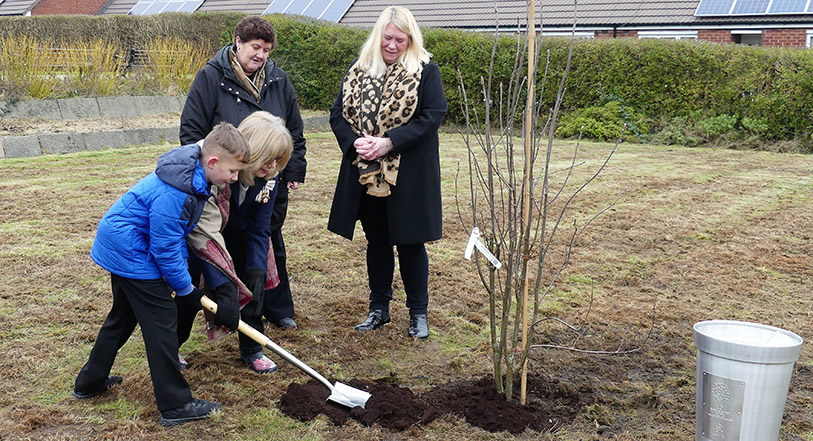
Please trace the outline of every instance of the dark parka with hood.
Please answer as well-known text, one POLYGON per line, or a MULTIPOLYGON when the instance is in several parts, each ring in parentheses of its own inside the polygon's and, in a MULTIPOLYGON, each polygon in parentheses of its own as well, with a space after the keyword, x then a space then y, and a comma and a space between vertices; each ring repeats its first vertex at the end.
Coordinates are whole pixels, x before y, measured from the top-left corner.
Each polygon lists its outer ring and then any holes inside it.
POLYGON ((215 125, 222 121, 226 121, 237 127, 249 114, 262 110, 267 111, 273 115, 282 118, 293 139, 293 151, 290 160, 280 176, 280 181, 291 181, 304 182, 306 173, 305 142, 303 135, 303 123, 294 89, 288 75, 272 60, 267 58, 265 66, 265 80, 260 91, 260 99, 259 103, 239 82, 230 64, 228 54, 233 45, 229 44, 218 51, 197 74, 189 92, 181 115, 180 140, 182 144, 194 143, 205 138, 215 125))

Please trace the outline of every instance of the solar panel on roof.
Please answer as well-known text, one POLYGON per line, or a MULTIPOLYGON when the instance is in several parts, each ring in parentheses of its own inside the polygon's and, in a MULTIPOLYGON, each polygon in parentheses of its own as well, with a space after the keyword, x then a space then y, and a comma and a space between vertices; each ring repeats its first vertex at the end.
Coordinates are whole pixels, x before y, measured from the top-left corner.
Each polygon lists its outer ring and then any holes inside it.
POLYGON ((130 15, 144 15, 144 11, 151 5, 149 4, 145 4, 139 3, 132 7, 132 9, 127 13, 130 15))
POLYGON ((807 4, 807 0, 773 0, 768 8, 768 14, 791 14, 796 13, 805 12, 805 7, 807 4))
POLYGON ((301 13, 303 15, 309 16, 313 16, 318 19, 320 14, 321 15, 330 3, 330 0, 310 0, 301 13))
POLYGON ((158 14, 164 12, 193 12, 198 9, 203 2, 203 0, 139 0, 137 4, 127 13, 130 15, 149 15, 158 14))
POLYGON ((353 3, 354 0, 274 0, 266 9, 264 14, 281 13, 303 15, 309 17, 336 22, 338 22, 353 3))
POLYGON ((699 16, 704 15, 729 15, 732 6, 735 0, 701 0, 695 15, 699 16))
POLYGON ((264 14, 280 13, 284 13, 288 6, 293 0, 275 0, 265 9, 264 14))
POLYGON ((203 2, 183 2, 183 3, 180 8, 177 9, 178 12, 186 12, 190 13, 193 12, 199 8, 202 3, 203 2))
POLYGON ((769 0, 737 0, 732 11, 732 15, 746 15, 763 14, 767 13, 767 9, 770 2, 769 0))
POLYGON ((143 15, 151 15, 158 14, 162 12, 166 5, 166 3, 162 2, 153 2, 153 4, 149 6, 148 7, 144 12, 143 15))
POLYGON ((768 10, 768 14, 805 13, 805 8, 809 0, 774 0, 768 10))
POLYGON ((333 0, 327 7, 320 18, 329 21, 333 22, 338 23, 353 3, 353 1, 341 0, 333 0))
POLYGON ((289 14, 293 14, 302 15, 304 10, 310 2, 309 0, 303 0, 299 1, 291 1, 287 8, 285 12, 289 14))
POLYGON ((809 0, 701 0, 695 13, 695 16, 723 16, 740 15, 787 14, 798 14, 813 13, 813 1, 809 0))

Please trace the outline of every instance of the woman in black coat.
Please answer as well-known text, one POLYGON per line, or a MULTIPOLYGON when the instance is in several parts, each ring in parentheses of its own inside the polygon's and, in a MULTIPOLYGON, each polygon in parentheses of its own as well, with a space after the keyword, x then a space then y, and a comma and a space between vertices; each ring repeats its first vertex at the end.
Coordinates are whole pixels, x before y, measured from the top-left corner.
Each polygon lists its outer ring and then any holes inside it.
POLYGON ((388 7, 383 11, 357 59, 348 70, 330 113, 330 123, 343 155, 328 225, 328 230, 352 240, 356 220, 360 220, 368 242, 366 256, 370 293, 369 315, 356 329, 362 331, 374 330, 390 321, 389 304, 392 299, 394 264, 394 245, 397 249, 410 316, 409 335, 423 340, 428 337, 427 309, 428 303, 428 260, 424 243, 442 238, 442 222, 438 130, 447 109, 438 67, 424 48, 421 32, 410 11, 402 7, 388 7))
POLYGON ((221 121, 227 121, 237 127, 249 114, 263 110, 283 119, 293 139, 294 147, 291 159, 279 178, 278 192, 271 221, 271 237, 280 283, 277 287, 265 293, 263 312, 268 321, 280 327, 292 328, 297 326, 293 319, 294 309, 286 265, 287 258, 281 230, 287 211, 289 189, 297 189, 304 180, 306 172, 305 141, 303 134, 303 123, 295 93, 289 77, 267 56, 276 44, 276 34, 272 24, 257 16, 249 16, 240 21, 235 30, 235 41, 219 50, 196 75, 182 111, 180 129, 180 140, 183 145, 194 143, 205 137, 212 127, 221 121))

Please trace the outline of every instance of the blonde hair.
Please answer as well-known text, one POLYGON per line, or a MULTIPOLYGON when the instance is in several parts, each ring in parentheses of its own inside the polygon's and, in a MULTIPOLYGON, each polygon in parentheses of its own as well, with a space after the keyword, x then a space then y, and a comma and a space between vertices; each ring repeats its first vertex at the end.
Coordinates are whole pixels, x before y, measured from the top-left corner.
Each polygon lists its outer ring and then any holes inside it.
POLYGON ((432 55, 423 46, 423 40, 421 31, 411 12, 406 8, 399 6, 391 6, 384 9, 378 18, 374 27, 360 51, 358 64, 373 77, 380 78, 386 73, 387 67, 382 55, 381 46, 385 29, 389 23, 393 23, 397 28, 408 36, 409 40, 408 48, 397 62, 401 63, 409 74, 417 73, 421 68, 421 63, 428 63, 432 55))
POLYGON ((225 152, 233 157, 235 160, 246 163, 250 161, 250 148, 248 143, 241 132, 230 123, 223 121, 214 127, 204 140, 203 146, 201 148, 201 157, 215 156, 225 152))
POLYGON ((264 111, 258 111, 251 114, 241 122, 238 128, 247 141, 250 148, 250 159, 239 174, 239 180, 245 185, 250 186, 254 184, 255 173, 266 164, 277 158, 277 165, 275 169, 269 172, 265 179, 269 179, 284 169, 290 159, 293 148, 293 140, 282 119, 264 111))

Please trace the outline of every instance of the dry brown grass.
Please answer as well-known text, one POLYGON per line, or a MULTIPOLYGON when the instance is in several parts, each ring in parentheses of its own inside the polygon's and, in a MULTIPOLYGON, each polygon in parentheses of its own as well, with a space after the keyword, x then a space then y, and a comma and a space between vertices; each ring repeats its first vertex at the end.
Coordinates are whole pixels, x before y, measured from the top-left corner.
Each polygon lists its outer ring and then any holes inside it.
MULTIPOLYGON (((140 336, 136 334, 121 350, 113 371, 124 376, 124 384, 100 398, 77 403, 68 396, 76 374, 84 362, 110 305, 109 276, 87 258, 97 222, 113 201, 153 167, 156 159, 170 145, 14 160, 0 160, 0 262, 3 276, 0 286, 0 435, 0 439, 291 440, 598 440, 613 434, 616 440, 693 440, 695 355, 691 324, 704 319, 738 319, 776 325, 808 338, 812 335, 810 286, 813 275, 812 162, 810 156, 716 150, 623 145, 603 175, 578 202, 573 212, 582 217, 611 201, 622 187, 630 187, 620 204, 594 223, 579 243, 570 266, 547 309, 573 321, 585 313, 591 289, 596 294, 591 315, 593 331, 586 342, 600 349, 617 343, 622 336, 652 335, 640 353, 622 356, 591 356, 559 351, 537 352, 531 362, 531 375, 568 381, 575 390, 590 390, 592 402, 573 423, 553 434, 490 434, 452 416, 398 433, 351 423, 336 428, 323 419, 302 423, 283 416, 275 404, 291 382, 305 382, 306 376, 278 358, 280 372, 266 376, 252 374, 239 362, 234 335, 213 343, 204 341, 200 322, 184 351, 193 367, 186 374, 196 397, 223 402, 225 411, 215 419, 168 430, 160 427, 140 336)), ((343 380, 388 378, 417 392, 454 381, 478 378, 489 373, 486 312, 488 303, 470 262, 461 259, 467 235, 456 219, 453 177, 466 151, 457 135, 442 135, 445 238, 430 246, 430 340, 421 344, 406 337, 407 318, 402 287, 397 277, 392 323, 379 332, 360 334, 351 329, 364 316, 367 308, 362 234, 350 243, 329 233, 325 227, 340 155, 331 134, 308 135, 308 181, 292 195, 285 231, 299 330, 267 329, 267 335, 327 376, 343 380)), ((809 345, 804 346, 793 377, 780 440, 813 440, 813 364, 809 345)), ((587 163, 577 171, 584 178, 611 147, 593 144, 581 147, 587 163)), ((544 335, 551 339, 563 338, 559 328, 545 328, 544 335)))

